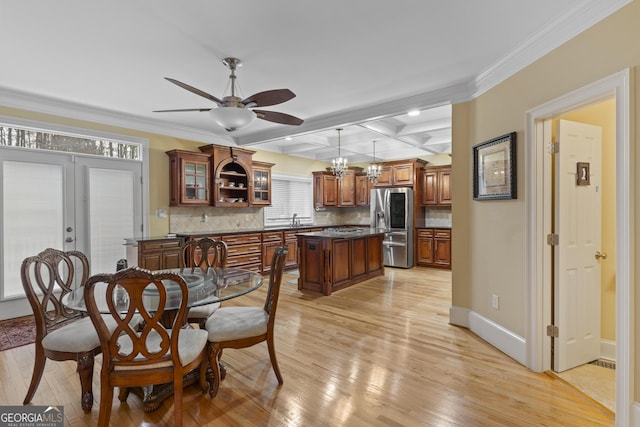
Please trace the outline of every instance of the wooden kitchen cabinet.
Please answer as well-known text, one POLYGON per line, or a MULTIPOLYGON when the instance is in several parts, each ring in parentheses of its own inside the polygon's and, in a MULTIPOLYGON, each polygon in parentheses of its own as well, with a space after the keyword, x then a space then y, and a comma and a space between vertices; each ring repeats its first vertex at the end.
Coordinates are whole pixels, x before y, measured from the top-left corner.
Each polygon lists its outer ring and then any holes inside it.
POLYGON ((182 246, 184 240, 180 238, 169 238, 165 239, 141 240, 137 242, 138 246, 138 267, 149 270, 160 270, 172 268, 179 268, 180 264, 179 260, 182 246))
POLYGON ((337 238, 330 234, 324 236, 320 233, 313 235, 304 232, 298 235, 298 242, 300 253, 300 275, 298 281, 298 289, 316 292, 328 295, 336 291, 374 277, 384 274, 382 243, 384 236, 383 232, 363 235, 344 235, 337 238))
POLYGON ((254 161, 252 164, 253 175, 251 203, 252 205, 271 206, 271 169, 274 164, 272 163, 254 161))
POLYGON ((433 167, 423 169, 421 173, 421 204, 424 206, 450 206, 452 201, 451 192, 451 166, 433 167))
POLYGON ((272 232, 262 232, 262 272, 265 273, 270 272, 271 266, 271 262, 273 255, 278 247, 283 245, 283 231, 274 231, 272 232))
POLYGON ((250 150, 234 147, 222 146, 212 144, 199 147, 200 151, 211 156, 211 166, 210 173, 213 178, 213 188, 212 205, 219 207, 246 207, 250 205, 250 200, 252 196, 250 192, 253 186, 252 155, 256 152, 250 150))
POLYGON ((169 156, 170 162, 170 170, 169 174, 170 186, 169 192, 170 196, 169 202, 170 206, 200 206, 211 204, 210 155, 180 150, 172 150, 165 153, 169 156))
POLYGON ((355 206, 369 206, 370 189, 369 185, 370 181, 366 173, 359 173, 355 175, 355 206))
POLYGON ((314 207, 355 207, 357 194, 356 185, 356 175, 362 171, 362 168, 356 168, 350 168, 340 180, 332 172, 326 171, 317 171, 312 173, 313 177, 313 181, 314 207))
POLYGON ((427 228, 429 229, 417 229, 417 264, 423 266, 447 268, 451 268, 451 229, 427 228))
POLYGON ((288 250, 287 257, 285 264, 285 269, 294 268, 298 266, 298 247, 296 234, 299 230, 290 230, 284 232, 284 245, 286 245, 288 250))
POLYGON ((224 235, 220 239, 227 244, 227 267, 236 267, 250 270, 260 272, 262 271, 262 240, 261 233, 252 233, 224 235))
POLYGON ((334 206, 338 206, 338 189, 337 178, 333 174, 326 172, 313 172, 313 199, 314 207, 334 206))
POLYGON ((414 159, 412 160, 403 160, 381 163, 382 167, 381 175, 373 186, 378 187, 408 186, 411 187, 415 185, 417 181, 417 173, 426 163, 426 161, 419 159, 414 159))

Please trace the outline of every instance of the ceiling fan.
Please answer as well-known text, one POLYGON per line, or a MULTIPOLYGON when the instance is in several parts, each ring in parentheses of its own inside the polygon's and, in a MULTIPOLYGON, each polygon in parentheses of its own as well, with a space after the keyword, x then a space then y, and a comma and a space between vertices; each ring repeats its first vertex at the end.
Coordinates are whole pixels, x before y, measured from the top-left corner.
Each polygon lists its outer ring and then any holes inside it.
POLYGON ((299 125, 303 123, 303 119, 284 113, 265 110, 257 110, 253 108, 275 105, 288 101, 296 96, 290 89, 277 89, 260 92, 243 99, 236 96, 236 79, 235 70, 243 64, 239 58, 228 57, 223 59, 222 63, 231 70, 230 78, 231 94, 220 99, 206 92, 174 79, 165 77, 165 79, 191 92, 215 102, 218 108, 204 108, 157 110, 152 112, 185 112, 189 111, 210 112, 216 123, 230 132, 234 131, 249 124, 256 118, 276 123, 291 125, 299 125))

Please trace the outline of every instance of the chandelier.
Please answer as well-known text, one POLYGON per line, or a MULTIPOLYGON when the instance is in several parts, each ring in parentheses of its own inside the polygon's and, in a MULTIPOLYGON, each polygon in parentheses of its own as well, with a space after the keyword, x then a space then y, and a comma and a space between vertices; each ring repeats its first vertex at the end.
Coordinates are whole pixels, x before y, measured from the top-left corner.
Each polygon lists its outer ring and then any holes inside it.
POLYGON ((375 149, 375 145, 376 141, 374 139, 373 144, 373 163, 368 166, 367 169, 367 176, 370 180, 373 183, 377 182, 378 179, 381 175, 382 171, 382 167, 380 164, 376 164, 375 149))
POLYGON ((342 157, 341 156, 340 147, 341 149, 340 140, 340 133, 343 129, 341 128, 337 128, 338 136, 338 156, 332 160, 332 165, 331 170, 334 175, 339 179, 340 179, 344 176, 348 169, 347 164, 347 159, 342 157))

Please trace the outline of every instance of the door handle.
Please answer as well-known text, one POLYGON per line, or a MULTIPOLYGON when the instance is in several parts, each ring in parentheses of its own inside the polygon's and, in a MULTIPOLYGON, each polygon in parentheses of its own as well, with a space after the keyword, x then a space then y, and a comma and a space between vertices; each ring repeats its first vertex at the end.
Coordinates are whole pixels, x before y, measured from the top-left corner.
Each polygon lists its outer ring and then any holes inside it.
POLYGON ((595 256, 596 260, 603 259, 607 259, 608 255, 605 253, 601 253, 600 251, 596 251, 595 256))

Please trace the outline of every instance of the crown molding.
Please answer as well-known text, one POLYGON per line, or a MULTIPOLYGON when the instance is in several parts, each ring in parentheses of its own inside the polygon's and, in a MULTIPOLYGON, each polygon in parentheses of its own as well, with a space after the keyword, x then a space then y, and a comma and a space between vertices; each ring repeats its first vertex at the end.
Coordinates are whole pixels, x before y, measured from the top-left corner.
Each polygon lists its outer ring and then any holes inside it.
POLYGON ((546 27, 542 28, 534 35, 477 76, 472 84, 471 97, 475 98, 492 88, 550 52, 632 1, 633 0, 613 0, 609 1, 595 0, 586 0, 578 3, 571 9, 553 19, 546 27))
POLYGON ((215 143, 220 144, 222 139, 230 143, 234 142, 226 135, 160 121, 91 106, 57 99, 36 94, 18 91, 4 87, 0 87, 0 97, 2 106, 68 118, 124 128, 144 132, 152 133, 208 143, 215 143))
POLYGON ((353 110, 344 110, 306 120, 302 125, 296 127, 294 131, 289 127, 272 128, 265 131, 247 134, 233 139, 240 146, 264 143, 290 136, 292 137, 329 129, 339 126, 347 126, 393 116, 404 113, 412 109, 422 109, 463 102, 470 100, 469 83, 464 82, 455 85, 407 97, 378 103, 353 110))
POLYGON ((225 132, 209 129, 205 130, 147 118, 72 102, 64 101, 36 94, 0 87, 0 97, 2 106, 69 118, 145 132, 208 143, 242 146, 272 141, 286 137, 307 134, 336 127, 349 125, 401 114, 412 108, 422 109, 452 103, 466 102, 479 96, 599 21, 631 2, 632 0, 584 0, 565 13, 558 16, 533 36, 473 79, 443 88, 411 96, 378 103, 355 110, 345 110, 308 119, 292 133, 291 127, 277 127, 233 138, 225 132))

